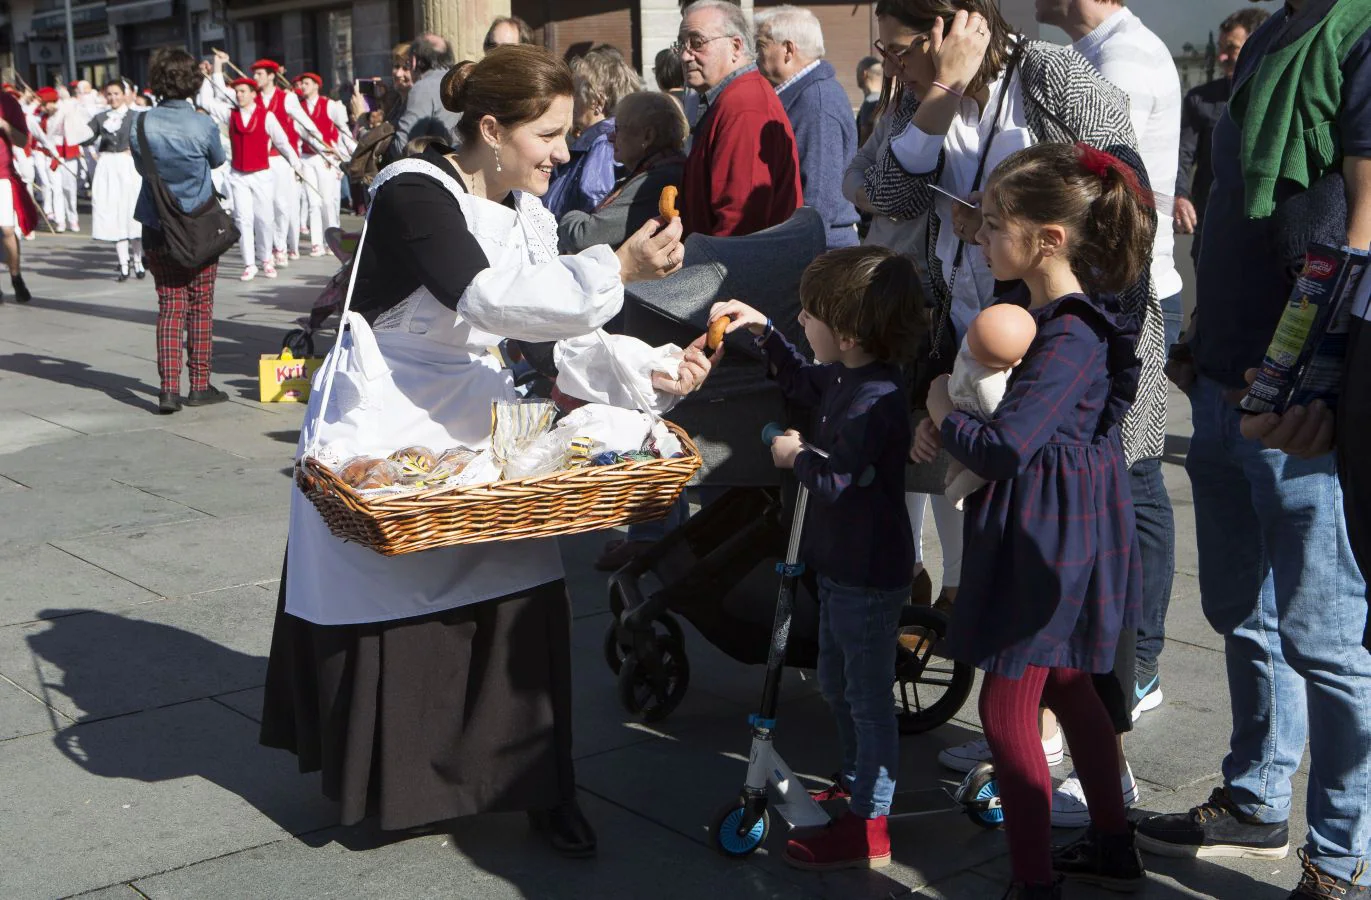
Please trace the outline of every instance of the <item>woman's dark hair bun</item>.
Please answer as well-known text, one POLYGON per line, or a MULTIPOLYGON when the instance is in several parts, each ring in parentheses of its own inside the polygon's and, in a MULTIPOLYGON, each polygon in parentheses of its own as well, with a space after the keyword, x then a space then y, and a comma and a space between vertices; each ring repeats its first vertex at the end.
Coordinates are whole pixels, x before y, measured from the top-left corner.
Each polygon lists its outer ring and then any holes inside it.
POLYGON ((443 105, 448 111, 460 114, 465 112, 466 93, 465 88, 469 76, 476 65, 475 61, 465 60, 453 66, 444 76, 440 86, 440 98, 443 105))

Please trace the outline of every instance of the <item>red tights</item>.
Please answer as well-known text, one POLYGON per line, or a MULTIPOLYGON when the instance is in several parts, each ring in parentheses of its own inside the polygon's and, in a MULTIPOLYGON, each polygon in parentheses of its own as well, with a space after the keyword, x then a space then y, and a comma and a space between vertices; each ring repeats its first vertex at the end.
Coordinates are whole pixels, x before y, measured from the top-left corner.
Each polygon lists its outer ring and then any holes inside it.
POLYGON ((1015 679, 987 673, 979 698, 980 717, 993 756, 999 792, 1002 800, 1014 880, 1036 886, 1052 881, 1050 816, 1052 783, 1040 740, 1038 721, 1040 703, 1055 712, 1066 739, 1087 800, 1093 824, 1101 834, 1116 835, 1127 832, 1114 728, 1089 674, 1075 669, 1028 666, 1022 677, 1015 679))

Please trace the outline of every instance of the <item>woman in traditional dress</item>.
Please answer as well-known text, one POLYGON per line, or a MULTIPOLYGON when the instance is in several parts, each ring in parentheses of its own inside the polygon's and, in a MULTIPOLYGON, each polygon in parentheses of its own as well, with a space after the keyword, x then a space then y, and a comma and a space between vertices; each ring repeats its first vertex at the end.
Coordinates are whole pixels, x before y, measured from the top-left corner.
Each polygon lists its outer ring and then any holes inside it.
MULTIPOLYGON (((261 741, 297 754, 302 772, 322 769, 324 794, 339 801, 344 825, 378 814, 383 830, 404 829, 475 813, 522 810, 561 854, 593 856, 596 837, 577 806, 571 752, 570 611, 557 542, 549 539, 482 543, 389 557, 334 537, 303 493, 292 493, 289 539, 267 675, 261 741)), ((459 151, 431 142, 419 155, 388 166, 376 179, 346 332, 321 371, 338 366, 325 409, 322 378, 312 391, 300 444, 336 465, 339 455, 389 453, 404 445, 488 447, 492 400, 515 398, 511 375, 487 349, 504 337, 545 343, 589 334, 621 310, 626 282, 661 277, 677 269, 683 258, 680 220, 648 222, 617 251, 600 244, 574 256, 557 256, 556 222, 539 201, 556 166, 567 159, 573 87, 568 67, 541 46, 496 47, 477 64, 463 63, 444 76, 444 107, 461 115, 459 151)), ((686 352, 678 380, 667 389, 684 394, 708 376, 702 338, 686 352)))
POLYGON ((109 108, 93 117, 91 124, 94 133, 87 143, 94 145, 99 154, 92 185, 92 237, 98 241, 114 242, 119 265, 118 282, 128 280, 131 266, 136 278, 143 279, 146 273, 142 256, 142 226, 134 218, 134 211, 143 181, 135 169, 130 149, 132 130, 136 115, 131 95, 120 80, 112 80, 102 88, 109 108))

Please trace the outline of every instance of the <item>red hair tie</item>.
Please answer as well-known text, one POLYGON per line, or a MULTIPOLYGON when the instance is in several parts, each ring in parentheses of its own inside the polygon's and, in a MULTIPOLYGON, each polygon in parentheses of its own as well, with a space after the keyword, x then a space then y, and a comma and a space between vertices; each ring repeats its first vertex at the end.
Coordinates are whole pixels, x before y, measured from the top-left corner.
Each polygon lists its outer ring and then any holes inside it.
POLYGON ((1082 142, 1075 143, 1081 165, 1087 171, 1104 180, 1111 170, 1117 173, 1139 201, 1148 208, 1155 208, 1155 201, 1152 192, 1143 188, 1134 169, 1113 155, 1082 142))

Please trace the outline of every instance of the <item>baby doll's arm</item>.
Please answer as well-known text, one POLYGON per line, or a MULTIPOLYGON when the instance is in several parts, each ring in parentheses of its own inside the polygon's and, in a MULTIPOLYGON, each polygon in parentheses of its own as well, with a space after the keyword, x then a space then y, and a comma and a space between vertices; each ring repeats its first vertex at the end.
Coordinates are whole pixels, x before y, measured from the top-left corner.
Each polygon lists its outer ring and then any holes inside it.
POLYGON ((856 486, 867 468, 876 464, 892 440, 906 447, 910 440, 907 413, 897 387, 888 383, 870 383, 860 391, 847 411, 827 459, 809 451, 803 451, 795 459, 794 470, 798 479, 817 497, 827 502, 834 502, 846 491, 856 486))
POLYGON ((1083 319, 1066 313, 1044 323, 1032 354, 1021 363, 1017 377, 992 417, 986 423, 955 409, 942 421, 941 434, 947 451, 978 475, 991 481, 1010 479, 1021 473, 1039 450, 1052 437, 1093 384, 1107 377, 1106 359, 1107 344, 1083 319))

